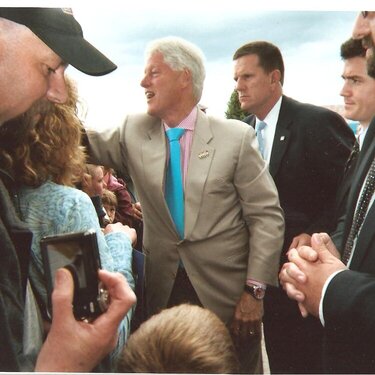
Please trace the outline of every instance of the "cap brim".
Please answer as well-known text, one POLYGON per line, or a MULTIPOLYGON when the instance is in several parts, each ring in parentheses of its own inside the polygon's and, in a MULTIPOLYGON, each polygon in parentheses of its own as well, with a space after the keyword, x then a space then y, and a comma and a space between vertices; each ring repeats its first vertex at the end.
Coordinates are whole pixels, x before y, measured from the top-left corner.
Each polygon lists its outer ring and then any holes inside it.
POLYGON ((94 76, 99 76, 107 74, 115 70, 117 66, 98 50, 82 37, 76 36, 62 35, 58 33, 46 33, 34 27, 33 32, 46 44, 67 63, 84 73, 94 76))

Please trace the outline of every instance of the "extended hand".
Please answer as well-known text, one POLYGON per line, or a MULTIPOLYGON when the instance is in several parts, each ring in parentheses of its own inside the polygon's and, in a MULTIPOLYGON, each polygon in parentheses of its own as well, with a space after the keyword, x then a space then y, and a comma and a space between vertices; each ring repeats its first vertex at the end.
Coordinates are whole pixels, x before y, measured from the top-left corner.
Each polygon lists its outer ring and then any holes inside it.
POLYGON ((135 229, 131 228, 127 225, 123 225, 122 223, 118 222, 114 224, 108 224, 105 228, 103 232, 105 234, 113 232, 123 232, 127 234, 133 246, 136 243, 137 239, 137 234, 135 229))
POLYGON ((292 242, 289 247, 289 250, 293 248, 298 248, 302 246, 310 246, 311 244, 311 237, 309 234, 305 233, 301 233, 301 234, 293 238, 292 242))
POLYGON ((140 202, 137 202, 133 204, 133 216, 138 220, 142 221, 143 218, 141 205, 140 202))

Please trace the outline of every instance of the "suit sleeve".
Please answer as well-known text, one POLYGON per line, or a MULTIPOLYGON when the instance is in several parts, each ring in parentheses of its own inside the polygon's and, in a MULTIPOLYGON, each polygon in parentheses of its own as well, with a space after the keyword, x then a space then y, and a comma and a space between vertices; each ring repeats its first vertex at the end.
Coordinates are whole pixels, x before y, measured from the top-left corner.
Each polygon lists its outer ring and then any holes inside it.
POLYGON ((312 218, 311 223, 305 232, 311 234, 315 232, 325 231, 329 232, 334 229, 335 208, 336 196, 343 174, 345 165, 350 153, 355 139, 353 133, 342 118, 337 114, 331 111, 326 111, 312 119, 311 126, 308 135, 312 141, 307 143, 312 147, 307 151, 311 157, 309 174, 310 172, 319 182, 319 194, 322 205, 321 209, 316 211, 316 215, 312 218))
POLYGON ((249 233, 249 256, 247 277, 262 282, 272 285, 277 285, 278 281, 277 276, 278 272, 280 255, 282 247, 284 235, 284 223, 283 212, 280 206, 276 187, 266 165, 257 150, 256 141, 253 128, 248 127, 240 148, 237 166, 235 172, 234 183, 238 193, 241 204, 244 219, 248 227, 249 233))
POLYGON ((128 118, 126 118, 125 122, 120 126, 102 131, 97 131, 90 129, 86 129, 85 144, 88 150, 89 157, 89 161, 94 164, 102 165, 110 167, 121 173, 123 175, 128 175, 126 163, 125 146, 125 126, 128 118))
POLYGON ((326 292, 323 303, 323 312, 327 330, 337 338, 337 340, 362 341, 367 337, 371 337, 374 341, 375 333, 375 277, 372 275, 349 270, 340 273, 331 280, 326 292))

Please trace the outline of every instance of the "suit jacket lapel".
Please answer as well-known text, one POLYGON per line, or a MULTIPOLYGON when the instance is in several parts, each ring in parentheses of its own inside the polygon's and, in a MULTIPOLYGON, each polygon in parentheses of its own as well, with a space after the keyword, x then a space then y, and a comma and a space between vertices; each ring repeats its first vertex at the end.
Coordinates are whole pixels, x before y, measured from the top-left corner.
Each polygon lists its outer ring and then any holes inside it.
POLYGON ((166 224, 170 225, 174 225, 169 213, 169 210, 164 197, 164 184, 166 164, 166 139, 164 130, 160 120, 159 119, 155 119, 148 132, 148 136, 142 145, 142 159, 144 175, 142 179, 149 187, 149 192, 150 196, 153 196, 152 201, 156 208, 156 210, 165 214, 159 215, 163 218, 167 218, 170 220, 166 220, 166 224))
POLYGON ((185 237, 188 238, 195 226, 200 208, 205 184, 214 155, 215 149, 208 144, 213 137, 208 117, 198 110, 197 122, 195 126, 193 140, 189 162, 188 170, 185 187, 185 237))
POLYGON ((292 122, 292 118, 289 116, 292 114, 289 108, 289 103, 287 97, 283 96, 282 102, 278 119, 276 127, 270 160, 269 170, 272 177, 275 177, 279 168, 282 159, 287 148, 288 144, 290 140, 290 132, 289 128, 292 122))

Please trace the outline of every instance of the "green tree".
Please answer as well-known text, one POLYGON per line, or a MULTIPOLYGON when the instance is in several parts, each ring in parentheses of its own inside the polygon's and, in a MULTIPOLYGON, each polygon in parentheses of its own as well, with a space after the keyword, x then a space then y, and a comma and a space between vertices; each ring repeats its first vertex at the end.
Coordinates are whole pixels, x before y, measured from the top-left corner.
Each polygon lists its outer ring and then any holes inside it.
POLYGON ((238 98, 238 94, 236 90, 234 90, 231 95, 230 99, 227 105, 228 105, 227 110, 225 113, 225 115, 227 119, 236 119, 241 120, 245 118, 248 114, 248 113, 242 110, 238 98))

